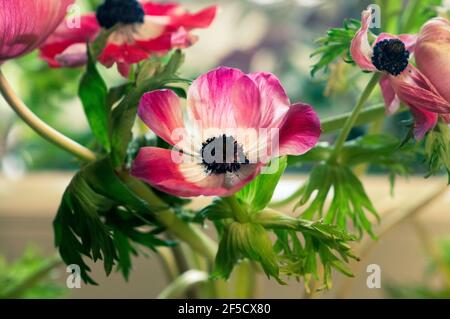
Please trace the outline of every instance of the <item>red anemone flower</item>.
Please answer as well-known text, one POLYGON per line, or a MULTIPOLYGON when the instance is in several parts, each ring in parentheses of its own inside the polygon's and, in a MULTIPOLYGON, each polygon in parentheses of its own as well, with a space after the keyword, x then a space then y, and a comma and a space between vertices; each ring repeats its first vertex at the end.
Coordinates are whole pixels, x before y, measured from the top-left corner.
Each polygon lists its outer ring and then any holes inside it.
POLYGON ((321 134, 319 118, 311 106, 299 103, 291 105, 289 100, 280 82, 274 75, 267 73, 245 74, 237 69, 221 67, 201 76, 189 88, 185 110, 181 107, 179 99, 172 90, 158 90, 147 93, 142 97, 138 111, 139 116, 154 133, 176 148, 172 150, 154 147, 141 148, 132 166, 132 174, 158 189, 175 195, 188 197, 201 195, 212 196, 228 196, 239 190, 257 176, 270 159, 284 155, 300 155, 314 147, 321 134))
POLYGON ((131 65, 146 59, 155 54, 164 54, 175 48, 186 48, 193 44, 197 39, 190 31, 196 28, 207 28, 215 18, 217 8, 212 6, 193 14, 187 11, 177 4, 173 3, 162 4, 153 2, 130 0, 107 0, 97 10, 96 14, 92 13, 82 17, 79 28, 69 28, 67 23, 62 23, 53 36, 47 40, 41 48, 41 57, 48 62, 51 67, 76 67, 86 63, 87 58, 85 45, 87 41, 91 41, 96 38, 102 28, 106 29, 115 28, 109 36, 105 48, 99 57, 99 61, 107 67, 117 64, 120 73, 124 76, 128 76, 131 65))

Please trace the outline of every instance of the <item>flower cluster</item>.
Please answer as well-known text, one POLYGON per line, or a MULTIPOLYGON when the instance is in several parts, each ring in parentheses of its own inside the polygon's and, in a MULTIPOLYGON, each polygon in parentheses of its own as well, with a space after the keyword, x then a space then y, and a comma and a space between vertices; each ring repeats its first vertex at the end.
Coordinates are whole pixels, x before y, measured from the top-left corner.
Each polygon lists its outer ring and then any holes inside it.
POLYGON ((173 3, 167 4, 145 1, 140 2, 136 0, 108 0, 98 8, 96 13, 90 13, 81 17, 79 26, 74 27, 66 21, 60 24, 53 35, 49 37, 41 48, 41 57, 48 62, 51 67, 77 67, 85 64, 87 60, 86 47, 86 42, 94 40, 99 34, 102 29, 111 31, 108 37, 106 46, 100 54, 99 61, 108 67, 116 64, 120 73, 124 76, 128 76, 131 65, 144 60, 153 55, 163 55, 172 49, 188 47, 197 41, 197 37, 190 32, 196 28, 206 28, 211 24, 215 17, 217 9, 215 6, 204 9, 197 13, 192 14, 184 9, 179 5, 173 3))
POLYGON ((329 279, 333 269, 351 277, 345 263, 355 258, 348 243, 357 238, 348 232, 347 224, 353 223, 353 230, 376 237, 371 224, 379 216, 354 169, 362 164, 376 165, 390 172, 391 176, 409 173, 418 151, 401 147, 398 138, 383 134, 368 134, 364 137, 348 141, 351 129, 372 115, 383 116, 384 105, 364 108, 374 89, 380 85, 387 112, 392 115, 404 102, 414 117, 414 133, 417 144, 427 134, 423 148, 430 175, 444 168, 450 173, 450 22, 442 18, 434 18, 425 23, 418 34, 380 34, 371 42, 370 24, 372 11, 363 11, 361 23, 355 20, 347 22, 344 29, 331 29, 327 37, 318 40, 323 45, 312 55, 323 55, 311 73, 327 67, 332 60, 344 54, 364 71, 375 72, 350 115, 338 116, 321 122, 313 107, 304 103, 292 103, 278 78, 273 74, 265 72, 245 73, 238 69, 222 66, 201 75, 193 81, 180 77, 178 71, 183 61, 183 50, 198 41, 192 30, 211 26, 218 9, 212 5, 193 14, 178 4, 138 0, 105 0, 96 10, 80 17, 65 19, 68 8, 76 0, 0 0, 0 66, 6 61, 39 49, 41 58, 54 68, 86 66, 78 91, 91 131, 95 151, 75 142, 53 129, 32 113, 18 97, 0 71, 0 91, 8 103, 25 122, 43 137, 87 162, 77 172, 64 193, 54 224, 56 242, 65 263, 79 265, 82 278, 87 282, 94 283, 84 257, 102 261, 108 275, 116 264, 127 279, 131 268, 131 256, 139 253, 138 244, 158 252, 158 246, 171 246, 173 242, 159 236, 162 228, 189 244, 193 251, 206 257, 212 265, 212 277, 228 279, 234 267, 244 258, 259 263, 266 274, 282 283, 281 275, 303 278, 307 286, 310 279, 319 277, 318 260, 322 269, 325 287, 330 287, 329 279), (273 194, 287 166, 302 162, 312 164, 309 179, 280 205, 297 200, 296 209, 303 206, 302 216, 289 216, 274 209, 273 194), (98 69, 99 63, 108 68, 115 65, 123 77, 120 86, 108 86, 98 69), (212 221, 219 235, 218 246, 191 225, 206 220, 212 221), (194 214, 184 197, 217 196, 210 204, 194 214), (322 133, 341 130, 335 143, 317 145, 322 133), (153 134, 132 135, 140 130, 138 116, 153 134))

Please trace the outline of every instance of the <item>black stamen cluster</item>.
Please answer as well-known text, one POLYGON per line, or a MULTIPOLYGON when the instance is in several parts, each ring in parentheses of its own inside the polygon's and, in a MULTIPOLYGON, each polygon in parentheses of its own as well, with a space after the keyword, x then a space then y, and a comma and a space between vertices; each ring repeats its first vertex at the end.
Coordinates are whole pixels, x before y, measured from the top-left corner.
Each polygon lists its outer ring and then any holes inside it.
POLYGON ((242 165, 247 165, 249 162, 244 153, 243 147, 231 136, 223 134, 221 136, 210 138, 203 143, 201 152, 202 158, 202 163, 205 168, 205 171, 209 173, 219 175, 219 174, 232 173, 238 171, 242 165))
POLYGON ((118 23, 127 24, 143 23, 145 14, 141 4, 135 0, 106 0, 103 4, 98 7, 96 14, 97 19, 101 27, 108 29, 111 28, 118 23))
POLYGON ((373 51, 372 62, 377 69, 381 71, 385 71, 392 75, 396 76, 405 70, 408 65, 408 60, 410 56, 409 52, 402 41, 398 39, 388 39, 380 41, 376 44, 373 51))

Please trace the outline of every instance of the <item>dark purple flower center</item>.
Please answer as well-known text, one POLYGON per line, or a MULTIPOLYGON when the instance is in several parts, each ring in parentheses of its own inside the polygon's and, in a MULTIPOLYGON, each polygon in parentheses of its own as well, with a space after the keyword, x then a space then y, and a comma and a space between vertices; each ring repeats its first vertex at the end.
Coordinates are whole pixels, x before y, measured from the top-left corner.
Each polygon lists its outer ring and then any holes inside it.
POLYGON ((408 65, 408 60, 410 56, 410 52, 406 49, 405 45, 401 40, 397 39, 387 39, 381 41, 376 44, 373 51, 372 62, 378 70, 387 72, 392 75, 396 76, 405 70, 408 65))
POLYGON ((97 19, 99 24, 104 28, 108 29, 119 23, 128 24, 143 23, 145 14, 141 4, 135 0, 106 0, 103 4, 98 7, 96 14, 97 19))
POLYGON ((223 134, 221 136, 210 138, 203 143, 201 151, 202 160, 202 164, 205 168, 206 172, 218 175, 220 174, 231 173, 238 171, 242 165, 246 165, 250 163, 245 155, 243 148, 234 138, 234 137, 223 134))

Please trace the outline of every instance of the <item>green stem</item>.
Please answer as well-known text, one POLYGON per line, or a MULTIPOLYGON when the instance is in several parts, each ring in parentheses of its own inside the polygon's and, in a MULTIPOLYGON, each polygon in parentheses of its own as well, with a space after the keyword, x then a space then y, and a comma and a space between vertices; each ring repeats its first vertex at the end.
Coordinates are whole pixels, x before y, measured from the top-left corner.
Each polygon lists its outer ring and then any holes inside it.
POLYGON ((123 173, 120 176, 130 189, 140 197, 147 201, 149 205, 153 206, 159 211, 156 215, 156 219, 165 226, 170 233, 189 244, 191 248, 208 259, 212 263, 214 262, 217 249, 215 242, 198 228, 181 220, 148 186, 127 174, 123 173))
POLYGON ((191 289, 196 286, 200 284, 208 282, 208 274, 204 272, 196 270, 190 270, 185 272, 176 279, 159 294, 157 298, 160 299, 169 299, 178 298, 191 289))
POLYGON ((16 94, 0 70, 0 92, 6 101, 21 119, 37 133, 50 142, 74 155, 79 158, 85 161, 93 161, 96 159, 96 155, 90 150, 67 137, 51 127, 34 114, 23 102, 16 94))
POLYGON ((382 73, 377 72, 372 75, 372 77, 361 95, 355 107, 350 115, 347 119, 341 132, 335 144, 334 150, 330 158, 330 162, 335 162, 337 159, 351 130, 355 124, 362 109, 365 103, 366 103, 374 89, 378 83, 382 73))
MULTIPOLYGON (((363 109, 358 115, 354 125, 361 125, 369 123, 382 118, 385 116, 385 103, 381 103, 363 109)), ((347 120, 351 116, 351 112, 345 114, 330 117, 323 120, 321 122, 322 133, 325 134, 333 133, 339 130, 343 127, 347 120)))
POLYGON ((416 14, 417 14, 419 9, 420 3, 420 2, 424 0, 410 0, 408 4, 408 9, 404 11, 406 15, 403 26, 400 31, 400 33, 405 33, 410 32, 415 21, 416 14))
POLYGON ((248 222, 249 218, 248 214, 243 209, 235 196, 236 195, 230 195, 232 196, 222 198, 228 203, 234 215, 235 220, 241 223, 243 223, 248 222))

